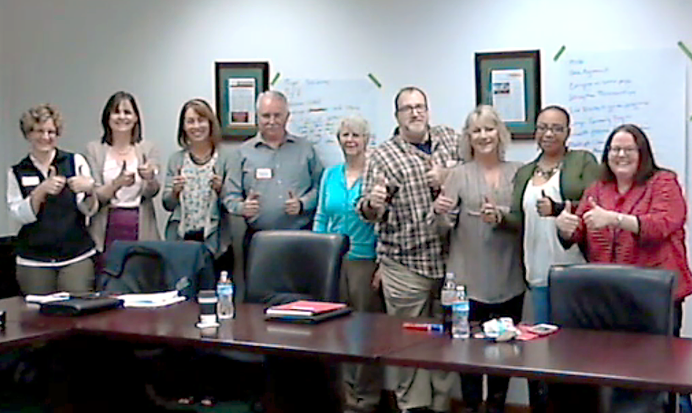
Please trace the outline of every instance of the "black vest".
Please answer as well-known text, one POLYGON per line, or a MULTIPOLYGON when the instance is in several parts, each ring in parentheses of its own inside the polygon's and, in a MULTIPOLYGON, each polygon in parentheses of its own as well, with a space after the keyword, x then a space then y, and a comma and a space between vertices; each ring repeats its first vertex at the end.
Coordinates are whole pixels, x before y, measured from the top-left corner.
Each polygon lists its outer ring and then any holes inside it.
MULTIPOLYGON (((85 217, 77 207, 76 196, 66 184, 62 191, 56 196, 48 195, 44 204, 38 213, 36 222, 23 225, 17 237, 16 253, 20 257, 37 261, 52 262, 57 262, 69 260, 87 252, 95 246, 85 226, 85 217)), ((12 168, 22 194, 25 199, 37 185, 25 186, 23 182, 32 181, 21 178, 38 177, 39 182, 43 182, 45 178, 28 156, 12 168)), ((75 176, 75 169, 74 154, 57 150, 55 157, 52 164, 56 169, 58 174, 69 178, 75 176)))

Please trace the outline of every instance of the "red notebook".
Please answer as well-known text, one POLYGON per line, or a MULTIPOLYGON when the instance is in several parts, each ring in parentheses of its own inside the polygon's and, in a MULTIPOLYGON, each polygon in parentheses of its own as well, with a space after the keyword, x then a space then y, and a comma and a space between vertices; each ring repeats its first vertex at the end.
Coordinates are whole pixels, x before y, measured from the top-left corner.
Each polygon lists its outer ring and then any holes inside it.
POLYGON ((346 308, 346 304, 342 303, 322 302, 318 301, 301 300, 290 303, 271 307, 264 312, 268 315, 277 316, 305 316, 307 317, 321 314, 328 313, 346 308))

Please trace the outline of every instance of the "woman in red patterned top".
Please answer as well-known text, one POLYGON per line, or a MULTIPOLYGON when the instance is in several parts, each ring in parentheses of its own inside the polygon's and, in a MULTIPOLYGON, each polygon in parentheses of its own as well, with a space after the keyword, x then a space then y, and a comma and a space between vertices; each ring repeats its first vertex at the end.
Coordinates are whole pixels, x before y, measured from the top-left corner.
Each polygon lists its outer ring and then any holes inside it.
POLYGON ((627 264, 643 267, 668 269, 678 272, 675 308, 675 335, 679 336, 682 317, 682 301, 692 293, 692 275, 688 266, 685 240, 686 202, 675 174, 656 165, 648 138, 640 128, 630 123, 616 128, 607 139, 602 158, 603 176, 585 191, 576 213, 572 214, 567 206, 556 222, 562 239, 585 244, 587 261, 594 262, 627 264))

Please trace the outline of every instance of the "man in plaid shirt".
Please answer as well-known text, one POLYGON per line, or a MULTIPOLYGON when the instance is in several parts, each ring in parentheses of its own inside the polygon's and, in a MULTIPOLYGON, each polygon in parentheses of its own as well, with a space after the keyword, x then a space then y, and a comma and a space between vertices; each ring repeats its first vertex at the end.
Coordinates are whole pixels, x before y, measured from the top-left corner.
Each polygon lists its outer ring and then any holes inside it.
MULTIPOLYGON (((444 277, 445 247, 433 220, 432 207, 449 170, 459 161, 458 136, 453 129, 441 126, 429 126, 427 97, 420 88, 407 87, 400 90, 395 99, 395 114, 398 124, 393 137, 373 150, 368 159, 364 175, 363 196, 356 207, 366 221, 374 222, 378 240, 377 250, 379 266, 376 277, 380 276, 388 314, 413 317, 431 316, 431 300, 440 286, 439 280, 444 277)), ((430 408, 434 411, 449 411, 449 393, 452 378, 449 373, 409 368, 400 368, 396 393, 399 407, 408 411, 424 411, 430 408)))

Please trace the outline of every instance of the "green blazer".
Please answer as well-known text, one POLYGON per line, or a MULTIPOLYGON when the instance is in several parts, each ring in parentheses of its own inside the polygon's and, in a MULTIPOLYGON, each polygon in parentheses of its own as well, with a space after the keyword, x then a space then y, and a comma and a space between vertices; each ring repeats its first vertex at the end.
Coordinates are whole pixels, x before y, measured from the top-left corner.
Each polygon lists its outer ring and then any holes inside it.
MULTIPOLYGON (((563 200, 569 200, 575 203, 579 201, 585 189, 601 175, 601 168, 593 153, 583 150, 567 150, 561 169, 560 182, 560 190, 563 200)), ((524 216, 522 205, 524 192, 529 181, 534 174, 540 156, 533 161, 521 167, 517 172, 514 178, 512 198, 512 203, 509 212, 503 215, 501 226, 519 230, 523 228, 524 216)), ((553 212, 555 216, 564 208, 564 204, 558 204, 553 212)))

